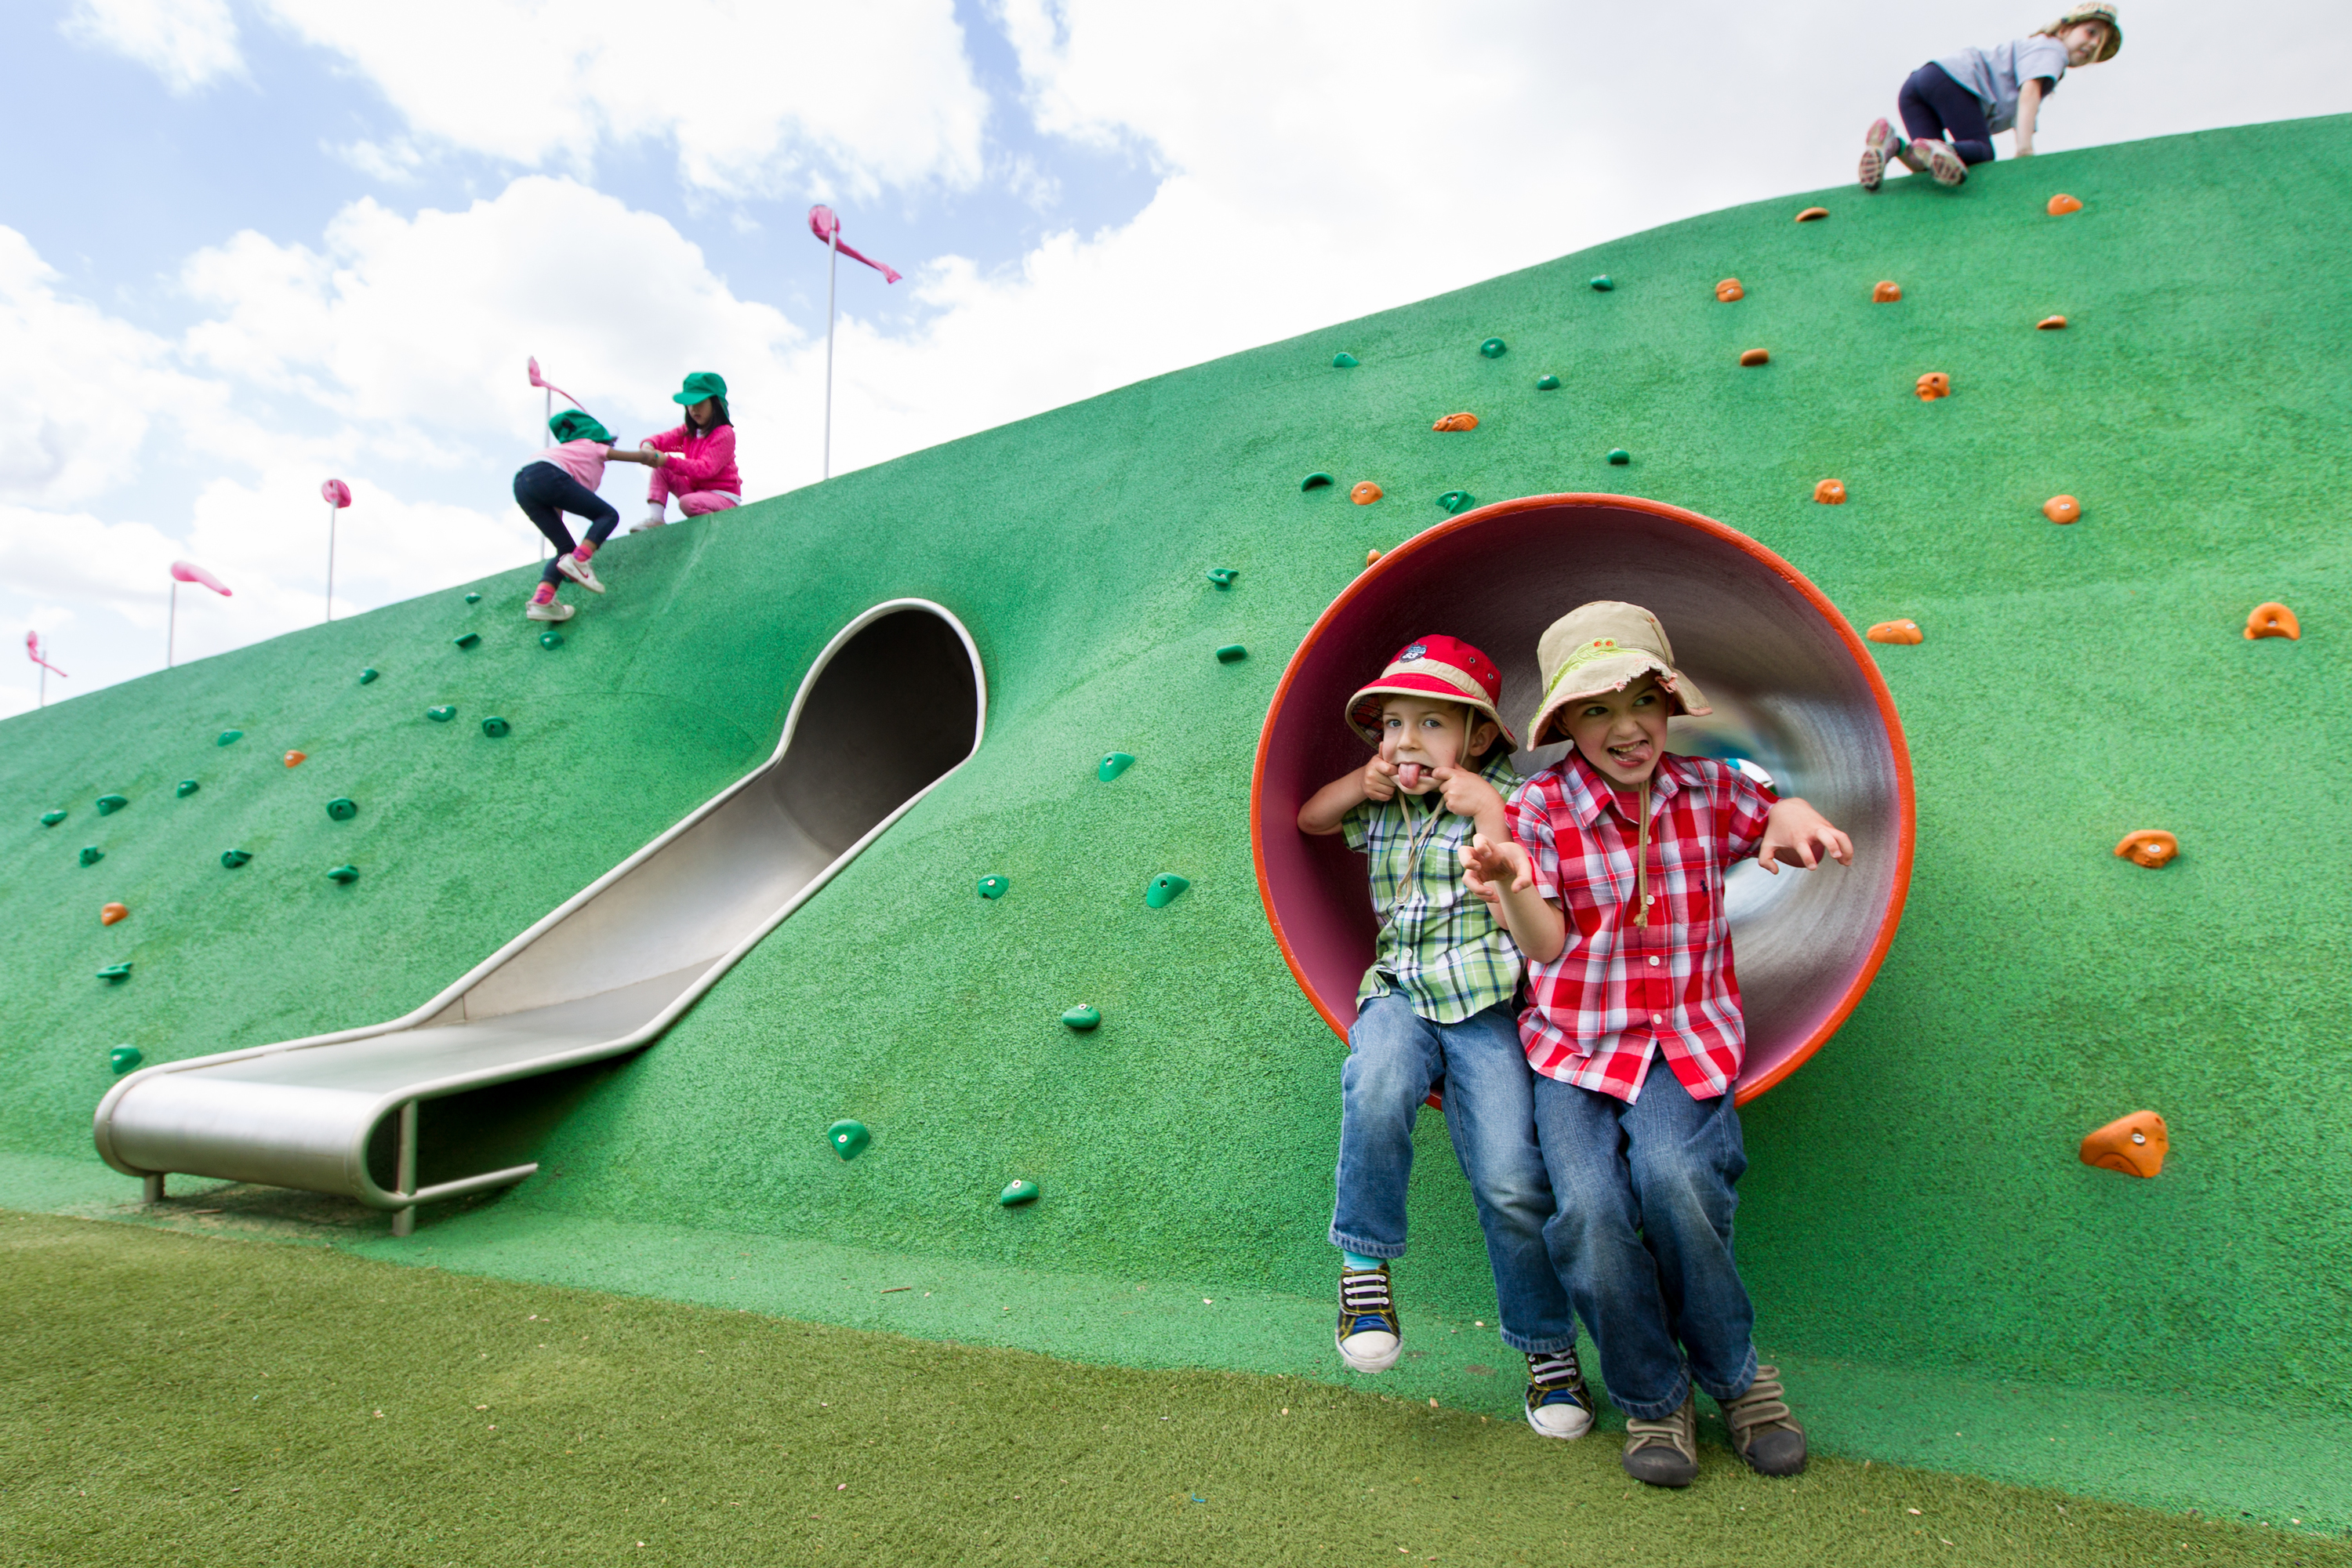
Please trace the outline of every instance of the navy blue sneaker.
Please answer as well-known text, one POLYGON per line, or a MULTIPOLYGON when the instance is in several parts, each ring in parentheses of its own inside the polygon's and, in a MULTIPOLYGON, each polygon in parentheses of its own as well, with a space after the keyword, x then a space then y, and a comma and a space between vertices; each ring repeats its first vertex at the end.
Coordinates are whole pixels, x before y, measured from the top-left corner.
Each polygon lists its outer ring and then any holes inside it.
POLYGON ((1387 1264, 1373 1269, 1343 1269, 1339 1285, 1340 1309, 1335 1331, 1335 1344, 1346 1365, 1360 1373, 1379 1373, 1391 1370, 1401 1355, 1402 1328, 1393 1306, 1387 1264))
POLYGON ((1571 1440, 1583 1436, 1591 1430, 1594 1417, 1593 1404, 1583 1381, 1576 1351, 1571 1347, 1559 1352, 1530 1352, 1528 1357, 1529 1380, 1525 1397, 1525 1411, 1529 1426, 1541 1436, 1571 1440))

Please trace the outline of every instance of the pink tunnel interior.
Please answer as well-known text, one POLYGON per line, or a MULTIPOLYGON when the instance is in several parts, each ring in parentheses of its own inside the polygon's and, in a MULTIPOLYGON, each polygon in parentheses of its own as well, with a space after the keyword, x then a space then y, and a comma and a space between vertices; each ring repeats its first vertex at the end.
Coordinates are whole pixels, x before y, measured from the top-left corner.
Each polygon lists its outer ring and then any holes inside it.
MULTIPOLYGON (((1499 503, 1444 522, 1391 551, 1345 589, 1310 630, 1286 668, 1261 734, 1253 794, 1253 831, 1261 893, 1276 939, 1303 990, 1333 1028, 1345 1035, 1376 930, 1362 862, 1338 836, 1311 839, 1295 827, 1297 810, 1313 790, 1368 759, 1370 748, 1342 721, 1345 699, 1414 637, 1442 633, 1463 637, 1493 657, 1504 673, 1503 714, 1521 738, 1538 692, 1536 642, 1553 619, 1589 599, 1622 599, 1652 608, 1666 627, 1680 664, 1715 707, 1708 719, 1675 719, 1670 744, 1682 752, 1746 760, 1769 773, 1781 794, 1804 796, 1856 841, 1854 866, 1769 876, 1749 861, 1732 873, 1726 894, 1749 1037, 1738 1095, 1745 1101, 1787 1075, 1833 1033, 1868 986, 1898 923, 1910 868, 1914 817, 1908 759, 1894 705, 1867 648, 1830 603, 1787 563, 1748 538, 1696 514, 1646 500, 1602 495, 1555 495, 1499 503)), ((1518 755, 1522 773, 1556 762, 1564 746, 1518 755)))

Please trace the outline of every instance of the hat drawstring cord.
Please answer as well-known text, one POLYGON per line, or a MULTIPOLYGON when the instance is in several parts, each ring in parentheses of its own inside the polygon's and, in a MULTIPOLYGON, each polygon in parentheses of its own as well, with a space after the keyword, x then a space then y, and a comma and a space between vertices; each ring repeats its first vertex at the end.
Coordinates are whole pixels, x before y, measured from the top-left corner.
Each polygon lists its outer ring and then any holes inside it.
POLYGON ((1639 788, 1638 798, 1639 821, 1637 859, 1637 898, 1639 901, 1633 924, 1645 929, 1649 923, 1649 902, 1646 876, 1648 854, 1651 784, 1645 779, 1639 788))

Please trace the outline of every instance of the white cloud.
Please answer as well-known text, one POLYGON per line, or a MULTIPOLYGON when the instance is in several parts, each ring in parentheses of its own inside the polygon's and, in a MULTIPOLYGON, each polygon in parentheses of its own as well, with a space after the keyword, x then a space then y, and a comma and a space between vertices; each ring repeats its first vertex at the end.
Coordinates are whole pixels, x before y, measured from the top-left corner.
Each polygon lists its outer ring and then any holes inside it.
POLYGON ((235 22, 225 0, 77 0, 60 28, 69 38, 113 50, 154 71, 173 91, 184 94, 219 78, 244 73, 235 22))

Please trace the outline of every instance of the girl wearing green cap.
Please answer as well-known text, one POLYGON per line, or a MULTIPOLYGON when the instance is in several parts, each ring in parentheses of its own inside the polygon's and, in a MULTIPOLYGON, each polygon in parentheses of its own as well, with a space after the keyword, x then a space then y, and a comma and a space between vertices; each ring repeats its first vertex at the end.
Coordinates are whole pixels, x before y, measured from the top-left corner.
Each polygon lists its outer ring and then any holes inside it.
POLYGON ((607 460, 652 464, 659 459, 650 454, 614 449, 611 433, 585 411, 569 408, 550 418, 549 428, 558 443, 517 472, 513 488, 517 504, 555 548, 554 558, 543 568, 542 580, 524 613, 531 620, 555 622, 569 619, 574 610, 556 600, 557 586, 566 577, 595 594, 605 592, 589 561, 620 521, 618 511, 596 494, 607 460), (589 520, 585 539, 576 544, 562 518, 566 512, 589 520))
POLYGON ((723 377, 715 373, 701 372, 689 374, 672 399, 685 407, 686 421, 680 426, 643 442, 640 449, 654 454, 655 468, 648 488, 649 514, 631 532, 665 525, 667 500, 675 497, 684 516, 694 517, 740 505, 741 487, 734 458, 735 436, 726 403, 727 388, 723 377))
POLYGON ((1899 111, 1913 140, 1906 143, 1882 117, 1869 127, 1860 164, 1860 183, 1866 191, 1878 191, 1890 161, 1931 176, 1942 186, 1957 186, 1965 180, 1968 166, 1994 159, 1991 135, 2014 126, 2017 157, 2032 155, 2040 105, 2071 68, 2105 61, 2120 49, 2122 38, 2116 5, 2100 0, 2077 5, 2035 34, 1986 49, 1965 48, 1924 65, 1905 82, 1899 96, 1899 111))

